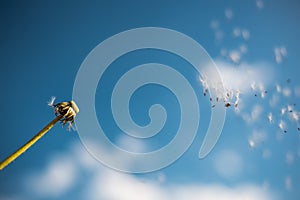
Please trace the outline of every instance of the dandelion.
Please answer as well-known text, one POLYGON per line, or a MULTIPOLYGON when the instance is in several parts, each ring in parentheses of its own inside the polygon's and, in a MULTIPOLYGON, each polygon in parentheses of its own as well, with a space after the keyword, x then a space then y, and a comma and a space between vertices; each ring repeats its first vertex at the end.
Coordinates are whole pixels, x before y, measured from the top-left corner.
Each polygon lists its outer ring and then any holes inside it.
POLYGON ((24 145, 0 163, 0 171, 4 168, 18 157, 28 149, 35 143, 43 136, 59 121, 64 125, 68 123, 69 123, 69 129, 72 128, 73 123, 77 113, 79 112, 79 108, 77 106, 74 101, 64 102, 54 104, 55 98, 56 97, 52 97, 50 101, 49 100, 48 105, 54 108, 54 113, 55 111, 56 118, 53 120, 47 125, 30 140, 24 145))

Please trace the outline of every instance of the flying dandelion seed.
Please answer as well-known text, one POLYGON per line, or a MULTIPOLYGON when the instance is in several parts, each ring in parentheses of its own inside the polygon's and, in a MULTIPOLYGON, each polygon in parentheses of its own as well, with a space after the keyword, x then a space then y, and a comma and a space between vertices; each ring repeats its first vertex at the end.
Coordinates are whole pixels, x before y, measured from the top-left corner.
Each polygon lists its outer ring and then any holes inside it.
POLYGON ((277 84, 276 85, 276 90, 279 94, 281 91, 281 86, 277 84))
POLYGON ((264 2, 261 0, 257 0, 256 3, 257 8, 262 9, 264 8, 264 2))
POLYGON ((286 123, 282 120, 281 119, 278 125, 278 126, 280 129, 281 130, 285 133, 287 132, 286 127, 286 123))
POLYGON ((54 108, 54 113, 55 111, 56 118, 53 120, 47 125, 30 140, 24 145, 0 163, 0 171, 4 168, 18 157, 28 149, 35 143, 43 136, 59 121, 64 125, 69 122, 69 127, 68 129, 72 128, 73 123, 77 113, 79 112, 79 108, 77 106, 74 101, 64 102, 54 104, 55 98, 56 97, 52 97, 50 101, 49 100, 48 105, 54 108))
POLYGON ((250 32, 247 30, 243 30, 242 32, 242 36, 244 40, 249 40, 250 36, 250 32))
POLYGON ((201 83, 203 88, 203 95, 206 96, 209 92, 209 88, 208 90, 209 87, 206 79, 201 77, 199 77, 201 83))
POLYGON ((289 112, 293 112, 292 106, 290 105, 287 106, 287 111, 289 112))
POLYGON ((286 113, 286 108, 281 108, 281 112, 280 110, 282 116, 283 115, 286 113))
POLYGON ((239 99, 240 92, 238 89, 236 93, 235 92, 235 97, 236 99, 234 104, 236 108, 238 106, 240 98, 239 99))
POLYGON ((254 148, 255 144, 253 140, 251 138, 248 142, 250 147, 253 148, 254 148))
POLYGON ((297 122, 298 120, 299 122, 299 114, 295 112, 293 112, 292 115, 292 119, 297 122))
POLYGON ((250 85, 251 88, 254 92, 256 89, 256 83, 254 82, 253 81, 250 85))
POLYGON ((229 20, 233 18, 233 11, 230 9, 226 9, 225 11, 225 15, 228 20, 229 18, 229 20))
POLYGON ((272 113, 269 113, 268 116, 269 123, 273 123, 273 117, 272 113))

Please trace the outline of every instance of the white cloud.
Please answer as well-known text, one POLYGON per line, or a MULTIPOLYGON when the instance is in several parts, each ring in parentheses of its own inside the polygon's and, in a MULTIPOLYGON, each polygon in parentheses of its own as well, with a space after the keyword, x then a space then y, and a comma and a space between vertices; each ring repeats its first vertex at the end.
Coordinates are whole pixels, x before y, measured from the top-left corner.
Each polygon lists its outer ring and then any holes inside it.
POLYGON ((62 195, 72 187, 75 181, 77 174, 76 168, 73 161, 66 156, 60 156, 52 159, 46 169, 42 170, 31 175, 28 179, 26 183, 26 187, 32 192, 39 196, 44 196, 57 197, 62 195))
POLYGON ((243 161, 241 157, 236 151, 225 150, 218 153, 214 160, 214 167, 217 173, 221 176, 225 178, 235 178, 239 176, 243 168, 243 161))
POLYGON ((219 185, 215 184, 217 185, 188 185, 184 187, 177 188, 177 187, 174 188, 172 198, 168 198, 168 200, 170 199, 179 200, 185 199, 194 200, 204 199, 215 200, 249 200, 256 199, 265 200, 274 198, 270 194, 259 187, 254 185, 243 185, 235 187, 227 187, 223 185, 219 185))
POLYGON ((252 184, 241 184, 237 186, 230 187, 220 184, 213 184, 193 183, 161 185, 154 182, 145 180, 143 181, 129 174, 124 174, 113 171, 104 170, 105 173, 99 173, 88 186, 87 194, 86 198, 92 200, 96 199, 125 200, 180 200, 184 199, 195 200, 203 199, 218 200, 225 200, 229 199, 236 200, 257 200, 255 199, 265 200, 274 199, 274 195, 269 190, 261 188, 262 187, 252 184))
POLYGON ((256 63, 252 64, 242 63, 237 66, 225 61, 221 60, 216 60, 216 64, 219 70, 223 80, 224 86, 226 88, 230 90, 232 89, 235 90, 240 90, 242 94, 249 93, 251 90, 251 83, 262 84, 266 86, 271 83, 274 77, 274 74, 271 67, 268 64, 264 63, 256 63), (265 74, 269 74, 266 77, 265 74))
POLYGON ((141 140, 135 138, 122 134, 122 136, 118 137, 117 142, 116 140, 116 145, 121 148, 127 151, 138 153, 145 152, 147 152, 147 147, 145 143, 141 140))
MULTIPOLYGON (((62 194, 66 194, 76 187, 76 191, 80 194, 79 199, 100 200, 169 200, 180 200, 184 199, 195 200, 204 199, 217 200, 225 200, 229 199, 236 200, 274 200, 274 192, 269 189, 264 189, 259 185, 244 183, 237 184, 236 186, 227 186, 220 183, 211 184, 203 183, 170 183, 166 178, 164 174, 158 174, 161 181, 142 178, 130 174, 122 173, 107 168, 100 164, 89 155, 80 144, 76 144, 71 148, 71 152, 67 152, 63 155, 54 158, 49 162, 49 166, 40 172, 31 174, 30 178, 26 180, 26 184, 30 184, 29 190, 31 199, 35 199, 33 195, 37 195, 38 198, 55 198, 62 194), (74 186, 76 182, 80 182, 80 188, 74 186), (79 176, 79 174, 85 174, 85 176, 79 176)), ((225 176, 235 176, 242 172, 243 164, 241 156, 232 150, 220 153, 218 157, 220 161, 217 167, 219 172, 223 166, 228 172, 224 171, 220 173, 226 173, 225 176)))

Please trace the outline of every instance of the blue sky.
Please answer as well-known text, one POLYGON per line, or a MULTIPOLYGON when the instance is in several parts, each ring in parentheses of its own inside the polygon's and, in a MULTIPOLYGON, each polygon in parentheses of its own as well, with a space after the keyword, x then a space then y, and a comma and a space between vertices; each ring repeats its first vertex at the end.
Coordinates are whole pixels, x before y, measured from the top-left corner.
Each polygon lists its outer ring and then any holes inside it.
POLYGON ((76 131, 69 132, 58 124, 43 138, 23 155, 0 173, 0 199, 89 199, 118 200, 137 199, 141 200, 156 199, 251 199, 299 199, 300 193, 300 137, 298 116, 300 110, 299 47, 299 2, 295 0, 247 0, 242 3, 238 0, 224 1, 205 1, 176 2, 170 1, 63 1, 19 1, 9 2, 2 1, 0 7, 1 41, 0 50, 1 88, 2 94, 0 102, 2 112, 1 121, 0 159, 3 159, 22 145, 50 121, 54 118, 53 110, 46 105, 51 96, 56 96, 58 101, 71 100, 76 75, 82 63, 92 49, 107 38, 126 30, 142 27, 160 27, 172 29, 188 35, 202 45, 218 66, 226 88, 241 91, 239 106, 227 108, 226 120, 220 139, 211 153, 202 160, 198 160, 198 152, 207 129, 212 108, 208 97, 203 96, 203 89, 197 73, 182 60, 165 52, 151 50, 137 51, 121 57, 113 63, 99 84, 95 98, 97 115, 111 140, 122 147, 132 151, 145 151, 162 147, 175 135, 180 119, 180 110, 175 96, 168 90, 156 85, 142 87, 133 94, 130 106, 132 117, 138 124, 145 125, 150 122, 147 114, 149 106, 155 103, 161 103, 169 114, 165 126, 158 136, 146 141, 136 143, 124 136, 114 122, 110 107, 110 96, 113 85, 124 72, 139 64, 154 62, 161 63, 171 66, 189 78, 199 101, 201 117, 199 130, 193 143, 183 156, 171 165, 158 171, 144 174, 129 174, 117 172, 96 161, 85 149, 76 131), (271 112, 272 121, 267 120, 271 112))

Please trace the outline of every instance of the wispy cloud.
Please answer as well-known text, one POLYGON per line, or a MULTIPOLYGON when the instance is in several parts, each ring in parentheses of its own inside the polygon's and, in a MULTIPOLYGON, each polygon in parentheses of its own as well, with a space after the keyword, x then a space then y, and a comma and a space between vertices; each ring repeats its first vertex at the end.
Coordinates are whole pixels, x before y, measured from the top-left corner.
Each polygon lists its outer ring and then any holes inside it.
MULTIPOLYGON (((208 199, 214 199, 223 200, 227 199, 240 200, 244 199, 251 200, 261 199, 262 200, 268 200, 275 199, 271 191, 262 188, 258 185, 246 183, 241 183, 235 186, 230 187, 219 183, 212 184, 202 183, 183 183, 169 182, 167 178, 163 175, 163 181, 143 179, 137 177, 133 175, 122 173, 106 168, 95 160, 83 149, 81 145, 77 144, 72 147, 70 151, 52 159, 49 163, 45 170, 36 173, 32 173, 25 183, 30 183, 26 192, 32 194, 30 199, 49 198, 54 198, 75 190, 80 193, 79 199, 83 198, 93 200, 93 199, 102 200, 110 199, 111 200, 178 200, 187 199, 191 200, 208 199), (80 174, 87 174, 83 177, 78 175, 80 174), (78 183, 80 181, 80 187, 78 187, 78 183)), ((241 171, 242 167, 242 162, 240 157, 231 151, 222 153, 221 158, 224 154, 226 159, 230 159, 229 163, 235 163, 234 170, 241 171)), ((217 169, 222 169, 219 164, 217 169)))
POLYGON ((216 171, 220 176, 230 179, 238 177, 242 171, 243 167, 243 161, 242 157, 237 153, 239 152, 228 150, 224 150, 220 152, 219 152, 215 158, 214 161, 214 167, 216 171))
POLYGON ((227 62, 223 60, 217 59, 216 64, 219 70, 223 80, 224 86, 226 88, 230 89, 239 90, 244 93, 247 93, 251 91, 251 84, 255 83, 257 85, 261 84, 261 85, 265 86, 269 85, 272 81, 274 77, 274 72, 269 64, 263 62, 253 63, 254 64, 246 63, 242 63, 238 65, 231 64, 230 62, 227 62), (269 74, 266 77, 265 74, 269 74))
POLYGON ((43 197, 47 196, 50 197, 57 197, 62 195, 66 192, 71 188, 75 182, 77 175, 77 169, 74 164, 74 161, 67 156, 57 156, 52 159, 46 169, 36 172, 31 175, 26 182, 27 183, 26 187, 27 187, 38 196, 43 197))

